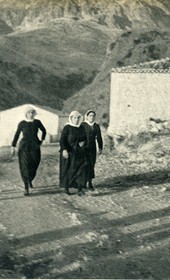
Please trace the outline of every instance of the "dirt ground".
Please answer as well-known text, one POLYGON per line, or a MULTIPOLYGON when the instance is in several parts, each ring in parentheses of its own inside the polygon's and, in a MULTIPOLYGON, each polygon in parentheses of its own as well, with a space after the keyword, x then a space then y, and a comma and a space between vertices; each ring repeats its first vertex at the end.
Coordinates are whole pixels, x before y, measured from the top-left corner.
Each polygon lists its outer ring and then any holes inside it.
POLYGON ((96 177, 94 181, 95 192, 86 191, 86 196, 78 197, 76 188, 71 190, 72 196, 67 196, 59 186, 58 175, 59 171, 58 160, 58 146, 42 146, 42 160, 34 184, 34 189, 29 197, 23 197, 23 187, 19 172, 17 156, 11 158, 9 148, 0 149, 0 207, 1 211, 0 226, 0 278, 79 279, 170 279, 170 237, 169 233, 170 225, 170 175, 169 171, 170 157, 170 136, 161 136, 155 138, 151 141, 141 144, 136 147, 134 143, 120 144, 116 151, 105 152, 97 158, 96 171, 96 177))

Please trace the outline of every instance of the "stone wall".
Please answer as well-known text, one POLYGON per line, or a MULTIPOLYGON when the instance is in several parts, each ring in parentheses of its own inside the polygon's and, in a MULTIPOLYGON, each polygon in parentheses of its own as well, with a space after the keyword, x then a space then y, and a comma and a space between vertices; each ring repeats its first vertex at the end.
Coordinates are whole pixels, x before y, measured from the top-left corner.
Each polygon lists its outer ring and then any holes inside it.
POLYGON ((142 69, 138 69, 128 70, 122 71, 114 69, 111 74, 111 82, 110 105, 110 120, 109 124, 108 133, 113 136, 116 135, 136 134, 139 132, 147 130, 149 126, 154 129, 154 125, 161 125, 163 124, 168 125, 168 120, 170 120, 170 72, 166 70, 142 69))

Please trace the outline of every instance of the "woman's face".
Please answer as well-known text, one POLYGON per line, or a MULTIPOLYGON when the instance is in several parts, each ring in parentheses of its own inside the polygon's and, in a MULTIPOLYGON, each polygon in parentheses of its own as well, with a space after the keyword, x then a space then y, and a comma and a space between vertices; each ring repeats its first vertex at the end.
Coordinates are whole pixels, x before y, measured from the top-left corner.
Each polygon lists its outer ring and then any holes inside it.
POLYGON ((26 115, 27 119, 29 120, 33 120, 34 118, 34 111, 28 111, 26 115))
POLYGON ((88 113, 87 120, 91 123, 93 123, 95 120, 95 115, 92 111, 89 115, 88 113))
POLYGON ((78 125, 80 117, 81 116, 75 116, 77 115, 73 116, 72 115, 71 121, 72 119, 72 122, 74 125, 78 125))

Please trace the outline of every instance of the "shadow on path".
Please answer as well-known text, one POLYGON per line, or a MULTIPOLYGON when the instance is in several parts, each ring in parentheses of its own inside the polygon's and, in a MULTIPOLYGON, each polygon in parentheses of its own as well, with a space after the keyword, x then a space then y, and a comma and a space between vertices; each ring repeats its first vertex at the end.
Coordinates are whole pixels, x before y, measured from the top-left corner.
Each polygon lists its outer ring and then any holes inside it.
MULTIPOLYGON (((161 170, 157 170, 149 172, 137 174, 130 175, 124 176, 111 177, 104 180, 100 182, 97 186, 97 188, 101 188, 105 187, 116 191, 119 192, 124 191, 127 189, 135 186, 136 187, 149 186, 161 184, 170 182, 170 175, 169 177, 170 171, 168 170, 163 169, 161 170)), ((103 194, 96 194, 96 196, 99 195, 99 196, 103 194)))
POLYGON ((24 187, 22 191, 21 187, 18 191, 18 189, 12 190, 5 190, 2 192, 2 196, 0 196, 0 201, 16 199, 21 199, 25 198, 27 199, 32 198, 38 196, 49 195, 62 194, 64 190, 55 185, 50 185, 52 186, 47 186, 37 187, 32 189, 29 196, 24 196, 24 187), (22 196, 19 196, 16 194, 21 193, 22 193, 22 196), (6 195, 5 197, 3 196, 6 195), (15 196, 10 196, 13 195, 15 196))

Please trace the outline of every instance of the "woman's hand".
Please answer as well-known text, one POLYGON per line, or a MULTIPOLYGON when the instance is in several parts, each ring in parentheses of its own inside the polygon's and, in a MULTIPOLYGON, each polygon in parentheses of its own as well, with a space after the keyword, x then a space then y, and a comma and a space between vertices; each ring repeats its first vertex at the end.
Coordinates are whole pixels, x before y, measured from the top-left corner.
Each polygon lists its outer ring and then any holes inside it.
POLYGON ((16 148, 12 146, 11 149, 11 155, 15 155, 16 153, 16 148))
POLYGON ((80 141, 82 142, 79 142, 79 146, 82 147, 84 146, 84 141, 80 141))
POLYGON ((62 155, 65 159, 68 159, 69 155, 67 150, 63 150, 62 155))

